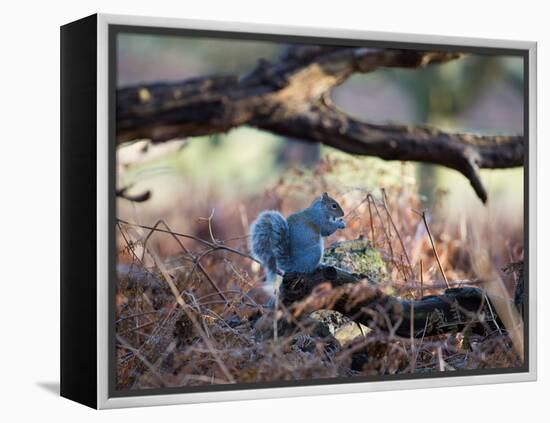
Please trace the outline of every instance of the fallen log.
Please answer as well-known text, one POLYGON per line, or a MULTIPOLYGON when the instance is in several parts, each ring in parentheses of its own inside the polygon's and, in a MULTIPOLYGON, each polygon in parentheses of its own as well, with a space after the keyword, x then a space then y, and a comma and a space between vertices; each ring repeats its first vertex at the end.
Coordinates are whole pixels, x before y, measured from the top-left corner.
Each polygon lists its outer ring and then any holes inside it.
POLYGON ((280 290, 280 302, 292 312, 294 318, 305 316, 317 310, 328 309, 337 311, 357 322, 370 328, 384 331, 396 336, 421 338, 446 333, 454 333, 468 329, 473 333, 488 334, 499 328, 501 324, 492 312, 487 297, 482 290, 476 287, 447 288, 442 294, 428 296, 412 301, 385 294, 378 286, 361 275, 331 266, 322 266, 311 274, 303 274, 289 273, 285 275, 280 290))

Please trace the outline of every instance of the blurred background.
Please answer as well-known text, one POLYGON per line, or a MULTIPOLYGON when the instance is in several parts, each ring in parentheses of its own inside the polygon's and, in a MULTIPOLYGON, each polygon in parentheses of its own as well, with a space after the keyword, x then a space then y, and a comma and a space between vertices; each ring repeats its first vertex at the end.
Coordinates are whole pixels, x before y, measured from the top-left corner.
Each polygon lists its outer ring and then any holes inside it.
MULTIPOLYGON (((382 202, 384 191, 415 265, 429 250, 418 246, 424 234, 414 211, 428 210, 430 222, 452 277, 470 277, 468 252, 456 253, 460 245, 466 251, 473 241, 469 234, 475 233, 476 248, 490 250, 497 266, 502 266, 523 256, 523 168, 504 170, 482 170, 482 177, 489 194, 489 203, 483 206, 465 178, 457 172, 437 166, 385 161, 376 158, 352 156, 318 144, 285 138, 243 126, 225 134, 176 140, 153 146, 144 140, 119 147, 117 155, 117 187, 132 185, 132 194, 151 190, 152 198, 144 204, 118 200, 118 216, 124 219, 149 225, 162 218, 175 230, 208 238, 212 235, 217 239, 234 239, 245 250, 248 225, 262 208, 276 208, 287 214, 307 206, 313 198, 325 189, 342 204, 348 213, 348 230, 333 237, 348 238, 368 233, 366 195, 370 193, 382 202)), ((333 102, 356 118, 375 123, 429 124, 448 131, 488 134, 523 134, 523 60, 518 57, 488 56, 469 54, 463 59, 422 69, 384 69, 365 75, 357 74, 333 91, 333 102)), ((208 38, 134 34, 118 34, 118 87, 147 82, 172 81, 214 74, 243 74, 255 67, 260 58, 275 61, 288 45, 277 43, 208 38)), ((175 254, 179 247, 167 237, 157 236, 156 246, 163 256, 175 254)), ((433 262, 426 270, 428 276, 439 278, 433 262)))

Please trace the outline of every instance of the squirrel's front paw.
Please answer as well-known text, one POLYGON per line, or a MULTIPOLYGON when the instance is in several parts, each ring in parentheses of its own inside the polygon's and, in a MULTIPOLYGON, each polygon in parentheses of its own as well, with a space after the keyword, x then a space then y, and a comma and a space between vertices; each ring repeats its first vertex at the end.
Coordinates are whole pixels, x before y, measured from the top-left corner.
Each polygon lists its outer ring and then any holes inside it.
POLYGON ((338 229, 344 229, 346 226, 345 222, 342 220, 337 220, 337 225, 338 229))

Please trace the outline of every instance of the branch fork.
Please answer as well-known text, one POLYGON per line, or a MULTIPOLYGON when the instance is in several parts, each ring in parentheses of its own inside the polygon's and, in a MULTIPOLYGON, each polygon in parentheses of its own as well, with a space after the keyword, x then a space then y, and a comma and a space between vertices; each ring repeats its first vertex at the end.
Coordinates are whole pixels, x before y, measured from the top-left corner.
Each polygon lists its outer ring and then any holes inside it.
POLYGON ((357 120, 335 107, 330 100, 331 91, 355 73, 370 73, 382 68, 419 68, 444 63, 464 57, 461 53, 451 52, 297 45, 288 49, 276 63, 261 60, 256 68, 244 76, 215 76, 196 78, 180 82, 145 84, 117 89, 117 124, 116 135, 118 143, 145 138, 158 142, 178 138, 222 133, 245 124, 280 135, 324 144, 351 154, 379 157, 386 160, 413 161, 439 165, 456 170, 466 177, 482 202, 487 202, 487 194, 479 174, 480 169, 509 168, 523 166, 524 137, 520 135, 503 135, 485 136, 474 134, 449 133, 432 127, 388 124, 374 124, 357 120))

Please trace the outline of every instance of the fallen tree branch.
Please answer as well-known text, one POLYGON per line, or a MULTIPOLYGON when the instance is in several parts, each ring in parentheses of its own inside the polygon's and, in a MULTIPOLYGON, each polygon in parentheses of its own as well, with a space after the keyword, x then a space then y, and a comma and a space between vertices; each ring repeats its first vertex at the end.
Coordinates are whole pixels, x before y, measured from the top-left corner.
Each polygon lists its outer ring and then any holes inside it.
POLYGON ((144 202, 150 199, 151 197, 151 191, 148 190, 143 192, 139 194, 128 194, 128 192, 127 192, 131 187, 129 186, 127 187, 122 188, 116 190, 116 197, 120 198, 125 199, 131 202, 144 202))
POLYGON ((285 274, 281 288, 281 302, 293 312, 294 317, 303 316, 320 309, 328 309, 335 310, 366 326, 384 331, 396 336, 417 338, 461 331, 470 328, 472 332, 486 334, 498 327, 499 323, 493 319, 486 302, 486 297, 481 289, 474 287, 448 288, 440 295, 428 296, 416 301, 411 301, 388 295, 375 285, 363 279, 361 275, 351 273, 327 265, 310 274, 285 274))
POLYGON ((421 68, 431 64, 444 63, 461 57, 460 53, 446 52, 316 46, 297 46, 289 49, 276 64, 262 60, 252 72, 243 76, 212 76, 171 83, 158 83, 122 88, 117 91, 117 141, 121 142, 146 138, 158 142, 183 137, 207 135, 223 132, 242 125, 249 125, 277 134, 325 144, 349 153, 379 157, 386 160, 415 161, 441 165, 461 172, 470 182, 479 198, 485 203, 487 195, 478 174, 479 168, 509 168, 523 165, 523 136, 482 136, 471 134, 454 134, 422 126, 376 125, 354 119, 332 105, 329 99, 331 90, 345 81, 355 73, 369 73, 381 68, 421 68))
POLYGON ((505 168, 523 165, 523 140, 521 136, 486 137, 467 134, 453 134, 427 127, 391 125, 377 125, 361 122, 348 116, 333 106, 322 101, 299 113, 281 118, 272 115, 263 120, 256 121, 256 126, 278 134, 304 139, 310 139, 352 154, 374 156, 387 160, 415 161, 441 165, 459 171, 467 178, 478 196, 484 203, 487 199, 487 194, 479 176, 479 168, 505 168))

